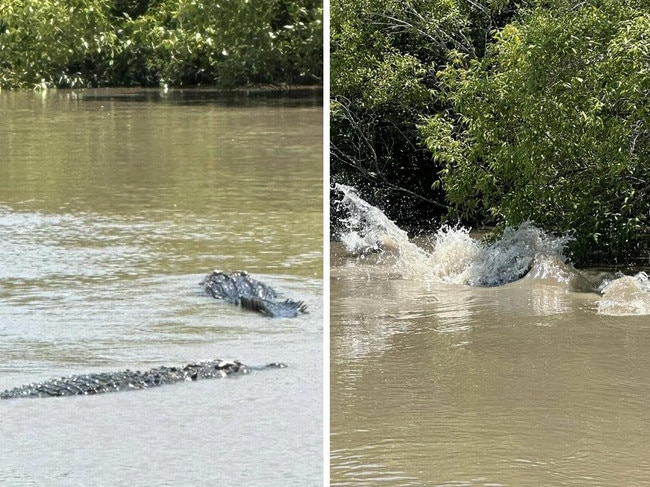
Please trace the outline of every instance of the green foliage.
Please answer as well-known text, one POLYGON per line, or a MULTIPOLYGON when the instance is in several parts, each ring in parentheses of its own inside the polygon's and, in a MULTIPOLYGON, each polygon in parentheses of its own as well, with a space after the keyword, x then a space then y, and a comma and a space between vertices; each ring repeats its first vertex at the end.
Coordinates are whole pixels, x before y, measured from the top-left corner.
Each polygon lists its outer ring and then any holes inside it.
POLYGON ((530 219, 550 232, 573 231, 576 238, 571 247, 578 262, 643 255, 644 235, 650 234, 650 216, 647 203, 650 191, 650 54, 650 8, 644 0, 431 0, 363 0, 356 2, 333 0, 331 7, 331 89, 331 168, 333 180, 361 187, 365 197, 376 202, 401 200, 386 209, 393 219, 416 224, 433 216, 457 218, 469 224, 518 225, 530 219))
POLYGON ((116 37, 110 22, 110 0, 51 2, 12 0, 4 0, 0 5, 0 86, 73 86, 86 82, 83 78, 93 71, 100 78, 116 53, 116 37))
POLYGON ((420 129, 436 161, 444 165, 440 176, 448 198, 460 217, 470 221, 490 216, 492 222, 518 225, 529 218, 545 229, 555 231, 575 231, 573 250, 578 261, 587 262, 596 255, 622 256, 633 252, 650 225, 647 200, 650 195, 650 117, 650 11, 628 2, 609 0, 577 3, 557 0, 552 7, 532 9, 499 31, 483 59, 471 59, 458 52, 452 54, 450 63, 442 74, 454 112, 430 118, 420 129))
POLYGON ((483 51, 493 29, 512 15, 514 2, 503 1, 429 0, 364 0, 352 2, 348 0, 332 0, 331 5, 331 171, 333 180, 363 188, 365 197, 373 201, 392 201, 397 203, 385 209, 389 215, 403 224, 434 217, 445 211, 444 193, 430 189, 441 167, 431 163, 431 156, 422 142, 417 126, 423 116, 439 113, 449 107, 436 72, 447 63, 449 53, 454 50, 470 58, 477 58, 483 51))
POLYGON ((225 0, 219 3, 200 0, 93 0, 89 2, 74 0, 8 0, 0 4, 0 86, 8 87, 147 84, 214 84, 227 87, 252 83, 281 84, 320 83, 322 74, 322 2, 317 0, 225 0))
POLYGON ((128 58, 145 59, 146 78, 157 78, 171 84, 215 83, 224 86, 231 86, 252 83, 293 83, 318 82, 321 76, 322 23, 320 19, 321 9, 313 2, 306 7, 280 0, 268 1, 261 0, 213 2, 168 0, 162 2, 142 16, 127 23, 125 30, 126 38, 133 41, 127 47, 128 58))

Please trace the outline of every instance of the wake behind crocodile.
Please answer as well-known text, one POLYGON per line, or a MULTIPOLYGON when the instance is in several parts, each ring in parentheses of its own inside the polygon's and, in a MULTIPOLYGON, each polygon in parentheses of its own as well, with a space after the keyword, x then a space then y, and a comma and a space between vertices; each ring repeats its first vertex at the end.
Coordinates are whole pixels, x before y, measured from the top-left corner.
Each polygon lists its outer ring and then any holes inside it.
POLYGON ((571 292, 589 292, 601 295, 597 303, 598 312, 604 314, 650 314, 650 285, 646 274, 641 272, 634 276, 587 272, 576 269, 569 261, 565 253, 571 238, 570 234, 552 235, 537 227, 531 222, 525 222, 517 228, 506 228, 499 240, 487 242, 470 235, 470 229, 459 226, 444 225, 417 244, 410 240, 407 233, 388 218, 381 210, 362 199, 354 188, 337 183, 334 188, 343 195, 338 203, 347 216, 341 220, 340 240, 349 254, 365 264, 371 262, 386 270, 385 274, 413 280, 430 281, 475 287, 494 287, 516 282, 523 286, 527 283, 560 286, 571 292))

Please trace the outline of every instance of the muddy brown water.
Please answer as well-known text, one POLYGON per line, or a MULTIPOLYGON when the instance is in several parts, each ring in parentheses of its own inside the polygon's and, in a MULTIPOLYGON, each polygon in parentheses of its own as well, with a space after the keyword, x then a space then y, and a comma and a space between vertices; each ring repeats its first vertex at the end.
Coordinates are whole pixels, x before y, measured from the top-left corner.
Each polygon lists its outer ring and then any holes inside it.
POLYGON ((600 313, 598 294, 575 292, 556 282, 524 279, 501 287, 483 288, 404 278, 370 257, 350 257, 340 243, 331 243, 331 486, 650 486, 650 318, 647 314, 615 316, 600 313))
POLYGON ((322 101, 316 93, 301 97, 224 96, 208 90, 161 93, 157 90, 64 90, 45 93, 0 92, 0 390, 61 375, 174 365, 210 358, 235 358, 254 366, 277 360, 290 366, 239 378, 171 385, 149 390, 91 396, 0 401, 0 485, 89 485, 237 485, 322 486, 322 307, 322 101), (198 285, 203 275, 214 269, 247 271, 289 297, 305 300, 311 313, 295 319, 272 319, 245 312, 207 297, 198 285))

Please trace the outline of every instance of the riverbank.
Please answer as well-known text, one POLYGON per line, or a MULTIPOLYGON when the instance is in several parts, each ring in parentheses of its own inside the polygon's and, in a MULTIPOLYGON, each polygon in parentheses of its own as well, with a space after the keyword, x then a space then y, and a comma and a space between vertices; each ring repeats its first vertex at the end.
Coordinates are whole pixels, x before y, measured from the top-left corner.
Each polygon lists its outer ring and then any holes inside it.
POLYGON ((323 82, 323 14, 322 1, 293 2, 253 0, 249 2, 182 2, 177 0, 124 2, 120 0, 97 0, 75 5, 54 1, 10 0, 0 4, 0 49, 3 53, 0 87, 9 88, 59 87, 68 88, 107 86, 182 86, 213 85, 228 88, 257 84, 280 85, 309 85, 323 82))

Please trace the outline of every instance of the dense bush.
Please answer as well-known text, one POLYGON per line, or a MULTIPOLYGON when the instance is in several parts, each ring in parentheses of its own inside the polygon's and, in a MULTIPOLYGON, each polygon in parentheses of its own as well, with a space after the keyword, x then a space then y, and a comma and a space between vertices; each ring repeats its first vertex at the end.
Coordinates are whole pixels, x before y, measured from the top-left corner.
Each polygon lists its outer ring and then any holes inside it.
POLYGON ((489 224, 501 228, 531 220, 549 232, 574 232, 571 250, 578 263, 629 261, 647 255, 650 230, 650 46, 650 6, 642 0, 451 0, 363 1, 332 0, 332 73, 331 164, 333 180, 360 187, 363 196, 378 204, 402 225, 418 226, 435 218, 458 220, 466 225, 489 224))
POLYGON ((74 0, 6 0, 0 4, 0 86, 7 87, 155 84, 210 84, 229 87, 247 84, 312 84, 322 82, 322 1, 259 0, 210 2, 198 0, 93 0, 89 2, 74 0))
POLYGON ((38 1, 4 0, 0 5, 0 87, 50 85, 72 85, 90 82, 93 76, 98 83, 112 58, 118 53, 117 37, 112 26, 111 4, 110 0, 72 1, 61 2, 53 1, 38 1))
POLYGON ((443 73, 454 113, 432 116, 421 129, 436 160, 444 166, 441 178, 448 200, 457 211, 456 215, 469 221, 488 218, 491 223, 516 225, 530 219, 545 229, 559 232, 574 231, 576 239, 572 246, 575 258, 584 263, 597 259, 615 259, 641 253, 642 235, 649 227, 650 157, 650 11, 633 6, 632 2, 605 0, 596 2, 554 2, 553 7, 535 8, 501 30, 484 58, 469 61, 459 53, 443 73))
POLYGON ((365 197, 374 202, 384 202, 384 210, 403 225, 439 216, 446 211, 443 193, 430 189, 441 167, 434 163, 418 132, 417 126, 423 116, 439 113, 449 108, 449 103, 441 97, 441 84, 436 72, 446 64, 449 52, 455 50, 473 58, 481 56, 492 30, 512 15, 514 1, 469 2, 462 0, 389 0, 364 0, 352 2, 348 0, 332 0, 331 5, 331 168, 333 180, 359 187, 365 197))

